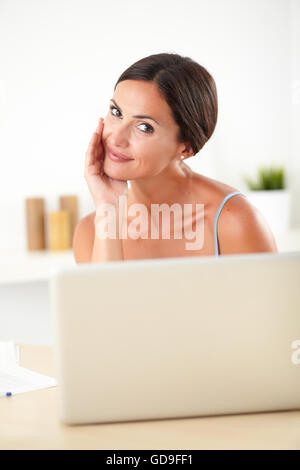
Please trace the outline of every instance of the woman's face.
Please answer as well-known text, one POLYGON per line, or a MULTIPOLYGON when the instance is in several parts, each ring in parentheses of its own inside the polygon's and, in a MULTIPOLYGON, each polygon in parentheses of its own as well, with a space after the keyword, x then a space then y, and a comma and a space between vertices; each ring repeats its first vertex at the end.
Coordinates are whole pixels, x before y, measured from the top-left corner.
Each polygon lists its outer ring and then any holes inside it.
POLYGON ((109 104, 109 109, 104 121, 104 125, 102 139, 105 156, 104 165, 104 172, 110 177, 121 180, 133 180, 157 175, 169 165, 171 161, 179 158, 185 148, 185 144, 176 142, 176 136, 179 129, 172 116, 169 106, 161 95, 157 86, 154 82, 149 82, 137 80, 126 80, 119 83, 109 104), (112 161, 108 155, 108 147, 114 152, 124 155, 133 159, 125 162, 112 161), (142 115, 150 117, 146 118, 136 117, 142 115))

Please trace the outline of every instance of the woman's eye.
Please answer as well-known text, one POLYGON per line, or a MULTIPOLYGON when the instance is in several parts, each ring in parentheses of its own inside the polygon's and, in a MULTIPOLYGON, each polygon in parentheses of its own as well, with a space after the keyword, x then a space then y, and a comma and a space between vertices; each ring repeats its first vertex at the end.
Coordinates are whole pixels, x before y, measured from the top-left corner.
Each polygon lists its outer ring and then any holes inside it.
MULTIPOLYGON (((145 123, 141 123, 143 124, 140 124, 140 126, 145 126, 147 129, 147 131, 141 131, 144 133, 153 133, 154 131, 153 127, 145 123)), ((119 117, 120 116, 115 114, 114 115, 113 110, 116 110, 121 115, 120 111, 115 106, 111 105, 110 107, 111 113, 113 116, 119 117)))
POLYGON ((112 105, 110 106, 111 114, 114 115, 116 115, 112 113, 114 112, 112 112, 114 109, 118 111, 119 113, 119 110, 114 106, 112 105))
POLYGON ((154 130, 151 125, 150 127, 148 124, 143 123, 139 125, 141 126, 145 126, 148 130, 144 133, 153 133, 154 131, 154 130))

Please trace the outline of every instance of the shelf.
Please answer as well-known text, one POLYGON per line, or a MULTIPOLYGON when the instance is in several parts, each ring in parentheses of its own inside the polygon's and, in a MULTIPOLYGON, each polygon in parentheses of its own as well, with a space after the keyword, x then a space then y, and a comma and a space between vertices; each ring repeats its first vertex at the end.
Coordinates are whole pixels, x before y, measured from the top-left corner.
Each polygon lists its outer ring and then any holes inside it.
POLYGON ((275 237, 279 251, 282 252, 300 251, 300 227, 292 229, 291 229, 286 233, 280 234, 275 237))
POLYGON ((33 252, 8 252, 8 251, 0 253, 0 284, 4 284, 19 283, 37 281, 49 280, 52 273, 56 268, 76 266, 74 255, 72 250, 57 252, 51 252, 44 250, 33 252))

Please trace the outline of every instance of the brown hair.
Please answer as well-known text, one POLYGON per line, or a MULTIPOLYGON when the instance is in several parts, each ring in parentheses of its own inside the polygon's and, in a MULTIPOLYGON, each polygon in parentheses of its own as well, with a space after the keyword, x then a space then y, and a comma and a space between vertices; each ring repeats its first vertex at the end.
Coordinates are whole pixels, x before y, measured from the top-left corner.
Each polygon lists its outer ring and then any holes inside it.
POLYGON ((208 71, 202 66, 188 57, 184 57, 174 53, 161 53, 151 55, 141 59, 136 62, 124 71, 119 78, 113 90, 115 90, 119 82, 126 80, 142 80, 155 82, 158 86, 167 103, 170 107, 175 121, 178 125, 180 130, 177 136, 178 142, 189 142, 195 154, 200 150, 209 139, 215 128, 217 120, 218 108, 217 93, 215 81, 208 71))

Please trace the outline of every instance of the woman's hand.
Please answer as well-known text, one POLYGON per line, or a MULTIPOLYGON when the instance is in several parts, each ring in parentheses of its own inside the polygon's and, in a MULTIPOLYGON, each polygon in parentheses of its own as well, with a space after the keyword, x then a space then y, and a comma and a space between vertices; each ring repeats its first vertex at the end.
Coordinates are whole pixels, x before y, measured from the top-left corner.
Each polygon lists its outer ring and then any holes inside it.
POLYGON ((128 191, 128 186, 127 181, 123 181, 114 179, 105 174, 103 169, 104 163, 104 153, 102 141, 102 136, 104 124, 103 118, 100 118, 95 132, 94 132, 89 144, 86 154, 84 175, 97 210, 101 203, 105 203, 118 204, 119 195, 127 195, 128 191))

